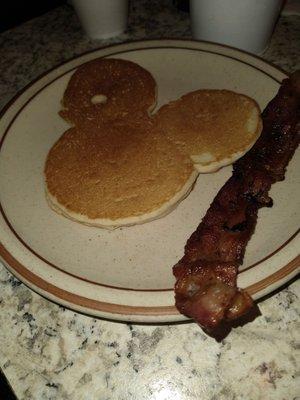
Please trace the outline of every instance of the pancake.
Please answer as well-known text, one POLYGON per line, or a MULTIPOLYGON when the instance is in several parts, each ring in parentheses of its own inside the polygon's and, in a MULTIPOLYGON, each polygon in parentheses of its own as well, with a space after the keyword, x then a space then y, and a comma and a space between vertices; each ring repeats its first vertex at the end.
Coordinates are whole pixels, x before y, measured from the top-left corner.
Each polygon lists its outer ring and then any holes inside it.
POLYGON ((64 94, 60 115, 74 125, 62 135, 48 153, 45 168, 46 196, 51 207, 57 212, 77 222, 98 227, 113 228, 147 222, 168 214, 190 192, 199 172, 211 172, 231 163, 241 156, 253 145, 261 130, 261 123, 259 109, 255 101, 246 96, 225 90, 200 90, 186 94, 179 99, 163 106, 154 115, 150 113, 156 103, 156 84, 152 74, 133 62, 116 59, 97 59, 81 65, 71 77, 64 94))
POLYGON ((162 106, 155 116, 157 126, 183 153, 191 157, 198 171, 202 173, 213 172, 226 165, 233 163, 250 149, 260 134, 262 127, 259 108, 255 101, 247 96, 226 90, 198 90, 189 93, 176 100, 162 106))
POLYGON ((181 153, 173 143, 165 136, 156 131, 151 118, 136 118, 94 126, 92 130, 90 124, 73 127, 66 131, 49 152, 45 167, 46 191, 50 206, 56 211, 69 218, 88 225, 110 228, 141 223, 158 218, 169 212, 189 193, 198 174, 194 168, 190 158, 181 153))
POLYGON ((113 59, 99 58, 88 62, 78 67, 71 77, 64 94, 62 101, 63 110, 59 113, 63 118, 73 125, 77 125, 89 120, 95 120, 99 123, 103 121, 113 120, 117 118, 125 118, 129 114, 140 111, 150 111, 155 107, 156 101, 156 82, 149 72, 137 64, 129 61, 118 59, 113 59))

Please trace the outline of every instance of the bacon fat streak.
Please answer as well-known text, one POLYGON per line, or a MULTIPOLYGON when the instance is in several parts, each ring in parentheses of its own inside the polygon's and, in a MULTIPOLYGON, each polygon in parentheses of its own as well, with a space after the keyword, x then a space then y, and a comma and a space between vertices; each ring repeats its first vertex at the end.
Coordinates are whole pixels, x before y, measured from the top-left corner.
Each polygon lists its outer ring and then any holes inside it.
POLYGON ((271 185, 277 181, 283 180, 286 168, 299 143, 300 123, 300 71, 296 71, 289 79, 284 80, 277 95, 267 106, 262 115, 263 125, 263 130, 261 135, 250 151, 233 165, 233 174, 218 193, 200 224, 188 240, 185 249, 183 258, 173 267, 173 272, 176 278, 175 291, 176 306, 181 313, 194 319, 202 328, 213 336, 218 336, 221 331, 227 333, 232 325, 237 325, 236 321, 241 321, 244 316, 251 315, 257 308, 249 294, 245 291, 237 287, 237 277, 238 267, 242 264, 246 246, 255 229, 259 207, 272 207, 272 200, 268 195, 271 185))

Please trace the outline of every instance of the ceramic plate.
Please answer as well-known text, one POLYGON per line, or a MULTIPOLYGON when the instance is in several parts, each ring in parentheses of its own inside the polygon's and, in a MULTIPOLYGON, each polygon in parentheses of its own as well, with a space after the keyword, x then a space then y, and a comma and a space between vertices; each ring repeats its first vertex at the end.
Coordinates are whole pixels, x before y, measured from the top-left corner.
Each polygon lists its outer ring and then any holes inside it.
MULTIPOLYGON (((177 98, 184 93, 201 88, 226 88, 243 93, 256 99, 262 109, 276 93, 285 74, 281 71, 258 58, 231 48, 202 42, 166 40, 137 42, 110 47, 87 53, 56 68, 29 85, 6 108, 1 118, 0 179, 0 197, 1 207, 0 224, 1 258, 8 269, 27 285, 44 296, 63 305, 89 314, 112 319, 142 322, 172 322, 186 319, 174 308, 172 267, 182 255, 186 240, 195 229, 218 190, 231 174, 231 166, 214 174, 200 175, 193 191, 173 212, 161 219, 142 225, 110 231, 84 226, 62 217, 51 210, 46 202, 44 190, 43 170, 47 152, 68 126, 58 115, 61 100, 70 76, 79 65, 97 57, 116 57, 133 61, 143 66, 152 73, 158 84, 158 107, 164 103, 177 98)), ((247 247, 244 264, 239 273, 238 282, 241 287, 245 288, 257 299, 283 284, 296 274, 299 263, 297 252, 299 248, 299 237, 296 233, 299 225, 299 217, 297 200, 299 193, 299 158, 295 155, 288 168, 285 181, 275 184, 271 191, 274 202, 274 208, 260 210, 256 231, 247 247)))

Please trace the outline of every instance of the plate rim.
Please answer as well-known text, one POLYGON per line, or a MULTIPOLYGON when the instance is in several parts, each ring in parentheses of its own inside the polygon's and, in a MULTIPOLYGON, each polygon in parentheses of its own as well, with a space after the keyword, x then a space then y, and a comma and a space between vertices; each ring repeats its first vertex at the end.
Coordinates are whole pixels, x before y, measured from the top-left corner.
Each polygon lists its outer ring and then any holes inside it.
MULTIPOLYGON (((26 268, 0 243, 0 257, 4 259, 9 270, 15 271, 17 276, 21 276, 26 281, 28 286, 46 298, 45 292, 50 294, 66 303, 74 305, 87 310, 102 311, 105 313, 122 315, 122 321, 125 316, 175 316, 181 315, 175 306, 153 306, 149 307, 143 306, 131 306, 122 304, 110 303, 88 298, 68 291, 46 281, 26 268), (27 279, 27 277, 34 277, 39 284, 34 284, 31 279, 27 279), (73 302, 68 301, 72 298, 73 302)), ((249 286, 244 289, 252 296, 258 292, 266 289, 269 285, 270 280, 275 283, 285 278, 287 275, 292 274, 288 280, 292 279, 297 273, 300 261, 300 254, 287 264, 272 274, 249 286)), ((183 315, 183 319, 187 319, 183 315)), ((276 289, 275 287, 272 291, 276 289)))
POLYGON ((167 37, 163 39, 142 39, 130 40, 119 43, 110 44, 103 46, 98 47, 73 56, 59 63, 43 72, 36 77, 19 90, 17 92, 0 110, 0 119, 4 115, 10 106, 25 92, 32 86, 37 82, 50 73, 66 64, 91 53, 106 49, 140 43, 140 44, 153 42, 154 43, 160 42, 161 43, 173 43, 177 42, 189 43, 193 43, 198 45, 205 44, 227 49, 238 53, 247 55, 251 58, 256 59, 272 67, 288 77, 290 73, 282 68, 256 54, 253 54, 245 50, 242 50, 229 45, 219 43, 211 41, 201 40, 194 40, 186 38, 169 38, 167 37))
MULTIPOLYGON (((266 66, 271 67, 286 77, 288 76, 287 72, 271 63, 256 55, 228 46, 205 41, 195 41, 187 39, 149 39, 145 40, 139 40, 114 44, 87 51, 79 55, 73 57, 46 71, 30 82, 15 95, 2 109, 0 113, 1 119, 6 113, 22 95, 26 93, 33 85, 57 70, 58 74, 41 88, 35 91, 34 94, 21 105, 16 113, 11 117, 3 135, 0 140, 0 148, 11 125, 17 116, 32 98, 56 80, 78 67, 79 64, 59 74, 59 68, 60 68, 94 53, 97 58, 102 56, 95 53, 111 49, 120 48, 118 52, 111 52, 101 57, 111 56, 130 51, 148 50, 162 48, 170 48, 186 50, 198 50, 223 56, 234 59, 260 71, 280 83, 275 77, 263 70, 250 63, 238 58, 232 57, 223 53, 205 50, 200 46, 207 45, 212 46, 218 49, 228 49, 239 55, 245 55, 251 59, 256 59, 266 66), (140 48, 133 48, 127 46, 140 45, 140 48), (189 43, 197 47, 188 47, 189 43), (148 46, 142 46, 146 43, 148 46), (149 46, 152 43, 153 47, 149 46)), ((116 314, 120 315, 122 320, 126 320, 125 316, 162 316, 164 321, 169 320, 163 317, 168 316, 172 318, 179 315, 181 320, 187 319, 180 314, 174 306, 157 306, 143 307, 103 302, 93 299, 88 299, 55 286, 45 281, 39 276, 34 274, 18 261, 0 242, 0 255, 4 260, 4 264, 13 274, 18 275, 20 280, 43 296, 49 298, 47 290, 41 288, 46 284, 49 290, 50 284, 54 289, 54 294, 59 289, 68 294, 67 297, 71 295, 80 298, 81 305, 73 302, 67 302, 67 307, 75 309, 82 308, 82 305, 87 300, 92 304, 95 302, 100 304, 101 309, 97 308, 97 315, 100 316, 106 313, 106 308, 110 307, 109 314, 114 314, 114 320, 116 314), (27 273, 35 275, 38 279, 44 282, 41 286, 36 285, 25 277, 27 273)), ((300 263, 300 256, 298 255, 286 265, 267 277, 253 284, 246 288, 252 295, 271 286, 270 292, 282 285, 282 279, 290 280, 294 276, 300 263), (267 282, 274 275, 273 281, 268 285, 267 282)), ((130 290, 138 292, 156 292, 171 291, 174 289, 136 289, 116 287, 86 280, 90 282, 90 283, 115 289, 126 290, 130 290)), ((248 270, 270 258, 295 237, 297 235, 297 231, 283 244, 269 255, 241 272, 248 270)), ((61 269, 54 267, 61 271, 77 279, 85 280, 84 279, 61 269)), ((11 226, 8 220, 4 218, 6 223, 20 242, 19 237, 11 226)), ((89 313, 91 307, 83 307, 89 313)), ((2 214, 2 207, 0 203, 1 212, 2 214)), ((21 240, 22 245, 24 245, 22 238, 21 240)), ((56 301, 52 297, 51 301, 56 301)), ((36 252, 32 253, 36 256, 36 252)), ((60 305, 62 301, 58 301, 60 305)))

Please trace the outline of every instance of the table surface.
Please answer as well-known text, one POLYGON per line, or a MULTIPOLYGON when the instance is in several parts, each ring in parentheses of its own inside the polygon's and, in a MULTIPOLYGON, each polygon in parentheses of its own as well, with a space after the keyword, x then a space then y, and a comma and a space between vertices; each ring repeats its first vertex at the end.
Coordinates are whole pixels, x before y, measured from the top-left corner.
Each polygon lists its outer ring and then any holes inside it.
MULTIPOLYGON (((39 296, 13 277, 4 267, 0 264, 0 366, 19 400, 54 400, 58 399, 119 400, 178 400, 199 399, 203 400, 274 399, 283 400, 300 399, 299 360, 300 337, 299 322, 300 302, 298 296, 300 284, 297 280, 260 302, 261 316, 252 323, 236 329, 220 343, 205 335, 195 323, 164 325, 138 325, 110 322, 79 314, 59 306, 39 296)), ((113 43, 148 38, 191 38, 188 14, 176 10, 171 0, 140 1, 136 0, 131 2, 128 31, 111 40, 91 40, 84 35, 73 9, 69 6, 60 7, 44 15, 0 35, 0 107, 4 106, 19 90, 42 73, 70 58, 89 50, 113 43)), ((300 16, 285 12, 279 19, 269 47, 262 57, 289 72, 300 68, 300 16)))

